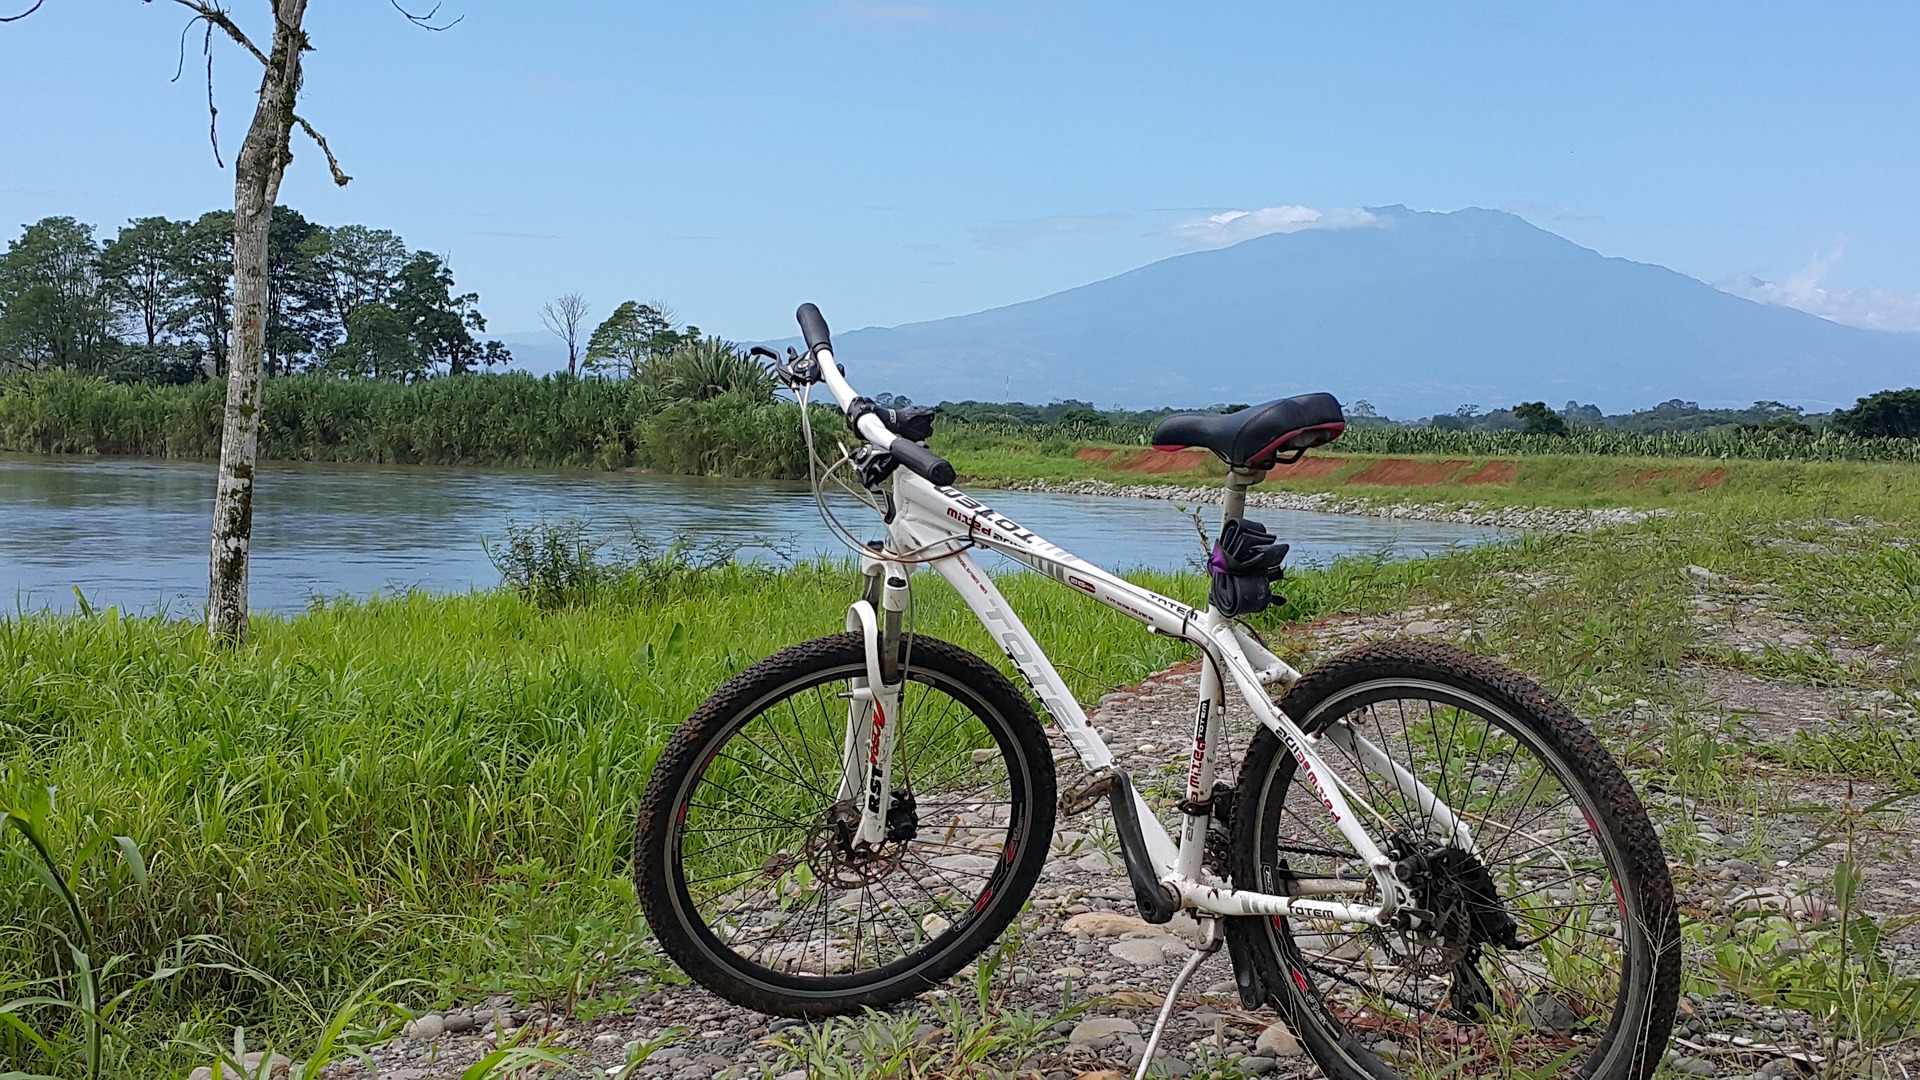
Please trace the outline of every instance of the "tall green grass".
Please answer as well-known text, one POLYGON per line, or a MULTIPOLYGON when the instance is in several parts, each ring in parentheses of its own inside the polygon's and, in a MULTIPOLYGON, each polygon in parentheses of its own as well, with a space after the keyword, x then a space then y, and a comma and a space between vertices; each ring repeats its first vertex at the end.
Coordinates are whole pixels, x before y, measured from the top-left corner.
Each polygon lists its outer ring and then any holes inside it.
MULTIPOLYGON (((407 384, 301 375, 270 380, 265 389, 260 451, 268 459, 601 468, 637 467, 688 474, 787 477, 805 476, 807 458, 794 405, 729 397, 662 404, 632 381, 507 374, 436 379, 407 384)), ((55 372, 0 378, 0 451, 209 458, 218 456, 224 387, 216 383, 181 386, 126 385, 55 372)), ((826 433, 846 430, 823 414, 818 425, 825 449, 826 433)))
MULTIPOLYGON (((640 382, 507 373, 401 383, 304 375, 271 380, 266 390, 260 452, 272 459, 600 468, 637 467, 684 473, 793 477, 805 474, 804 450, 794 405, 729 397, 668 403, 640 382)), ((217 457, 224 387, 216 383, 176 386, 127 385, 60 372, 0 377, 0 451, 188 457, 217 457)), ((1342 453, 1484 457, 1582 456, 1735 460, 1920 462, 1920 440, 1734 431, 1651 435, 1590 430, 1553 438, 1506 432, 1453 431, 1425 428, 1353 428, 1336 444, 1342 453)), ((1009 449, 1061 456, 1089 443, 1144 447, 1152 430, 1146 426, 1076 421, 1045 426, 949 420, 941 422, 937 445, 974 450, 1009 449)), ((845 427, 823 406, 816 428, 823 439, 845 427)))

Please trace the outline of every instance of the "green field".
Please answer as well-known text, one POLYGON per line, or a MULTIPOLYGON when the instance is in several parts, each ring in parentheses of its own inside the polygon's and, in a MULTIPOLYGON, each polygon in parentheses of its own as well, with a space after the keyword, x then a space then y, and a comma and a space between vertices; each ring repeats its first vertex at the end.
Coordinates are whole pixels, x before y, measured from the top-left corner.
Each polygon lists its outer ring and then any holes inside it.
MULTIPOLYGON (((35 820, 97 939, 85 950, 93 966, 114 958, 106 992, 132 991, 102 1047, 112 1076, 182 1073, 240 1025, 307 1055, 339 1008, 381 996, 422 1006, 496 992, 591 1012, 631 1007, 631 974, 672 981, 636 918, 626 854, 633 811, 660 741, 717 682, 781 645, 840 629, 856 576, 845 566, 804 566, 777 573, 738 567, 624 580, 547 608, 507 591, 338 602, 292 617, 259 617, 245 649, 215 651, 196 626, 104 613, 0 618, 0 803, 35 820), (138 981, 164 962, 185 969, 153 985, 138 981)), ((1557 506, 1664 506, 1681 512, 1597 535, 1537 536, 1412 563, 1346 562, 1289 580, 1290 605, 1261 618, 1283 651, 1305 646, 1302 622, 1331 615, 1434 611, 1470 625, 1472 645, 1542 680, 1591 718, 1643 787, 1686 805, 1757 816, 1778 811, 1778 783, 1842 781, 1892 795, 1920 790, 1920 737, 1911 727, 1811 725, 1783 742, 1743 744, 1683 673, 1718 670, 1780 686, 1847 688, 1920 702, 1920 467, 1850 462, 1652 461, 1609 457, 1407 458, 1471 476, 1490 462, 1516 462, 1503 483, 1376 486, 1355 479, 1393 456, 1341 455, 1337 468, 1276 486, 1428 501, 1557 506), (1706 581, 1751 596, 1757 620, 1782 620, 1803 636, 1755 650, 1731 649, 1697 613, 1706 581)), ((1920 983, 1870 962, 1876 942, 1909 922, 1809 937, 1805 963, 1774 964, 1756 924, 1724 926, 1693 921, 1693 986, 1809 1008, 1838 1036, 1876 1047, 1920 1025, 1920 983)), ((1182 659, 1181 649, 1030 574, 1004 585, 1084 702, 1182 659)), ((0 1004, 74 989, 76 923, 21 836, 0 827, 0 1004)), ((947 435, 937 444, 974 478, 1195 482, 1216 471, 1147 475, 1076 457, 1080 445, 947 435)), ((43 1003, 0 1013, 0 1068, 83 1076, 87 1029, 68 1009, 43 1003)), ((929 576, 919 591, 918 629, 997 656, 945 587, 929 576)), ((1683 882, 1697 852, 1684 821, 1667 834, 1683 882)), ((1153 587, 1196 601, 1205 588, 1197 576, 1150 577, 1153 587)), ((1807 857, 1824 875, 1841 830, 1836 818, 1807 857)))

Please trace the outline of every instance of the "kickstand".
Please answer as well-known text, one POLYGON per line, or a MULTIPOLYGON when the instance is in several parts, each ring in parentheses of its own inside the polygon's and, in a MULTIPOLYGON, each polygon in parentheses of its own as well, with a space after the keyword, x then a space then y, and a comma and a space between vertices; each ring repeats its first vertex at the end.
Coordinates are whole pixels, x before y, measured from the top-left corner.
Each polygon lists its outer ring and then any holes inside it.
POLYGON ((1224 941, 1221 920, 1217 917, 1202 917, 1200 921, 1203 933, 1203 940, 1176 975, 1143 1050, 1135 1080, 1143 1080, 1147 1077, 1160 1041, 1182 989, 1200 965, 1206 958, 1219 950, 1224 941))

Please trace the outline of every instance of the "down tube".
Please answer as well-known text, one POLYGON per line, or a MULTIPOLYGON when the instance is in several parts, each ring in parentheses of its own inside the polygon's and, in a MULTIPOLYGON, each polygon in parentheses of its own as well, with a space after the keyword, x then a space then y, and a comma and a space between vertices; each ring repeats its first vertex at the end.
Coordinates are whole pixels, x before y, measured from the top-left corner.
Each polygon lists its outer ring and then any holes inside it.
MULTIPOLYGON (((1088 771, 1110 766, 1114 762, 1104 741, 1092 730, 1081 707, 990 577, 965 552, 934 561, 932 565, 954 588, 1005 651, 1052 716, 1088 771)), ((1163 876, 1172 872, 1178 856, 1173 840, 1136 789, 1133 796, 1151 861, 1163 876)))
POLYGON ((1112 765, 1112 757, 1104 741, 1093 731, 1077 701, 989 576, 968 555, 962 553, 934 561, 932 565, 956 590, 1027 681, 1088 770, 1112 765))

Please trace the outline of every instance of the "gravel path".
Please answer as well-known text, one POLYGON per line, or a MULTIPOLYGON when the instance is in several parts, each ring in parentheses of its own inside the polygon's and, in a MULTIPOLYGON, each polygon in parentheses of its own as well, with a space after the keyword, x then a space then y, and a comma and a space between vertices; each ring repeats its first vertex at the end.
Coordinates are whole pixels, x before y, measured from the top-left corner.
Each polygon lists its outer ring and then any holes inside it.
MULTIPOLYGON (((994 979, 1000 1007, 1056 1017, 1067 1000, 1081 1010, 1053 1025, 1054 1045, 998 1075, 1064 1080, 1105 1080, 1133 1067, 1172 974, 1188 954, 1196 926, 1185 916, 1162 928, 1138 920, 1103 810, 1059 822, 1050 860, 994 979)), ((386 1080, 452 1078, 507 1039, 537 1034, 570 1054, 575 1076, 617 1067, 636 1043, 664 1041, 630 1076, 683 1080, 752 1077, 804 1080, 810 1073, 777 1043, 813 1040, 821 1029, 741 1010, 692 985, 641 985, 650 992, 633 1011, 586 1021, 532 1013, 501 999, 423 1016, 402 1037, 374 1050, 371 1061, 386 1080)), ((1709 928, 1758 915, 1781 915, 1804 928, 1831 917, 1833 849, 1787 861, 1832 826, 1828 817, 1794 812, 1795 806, 1864 804, 1880 792, 1783 774, 1754 782, 1779 782, 1782 813, 1760 818, 1731 801, 1715 804, 1680 798, 1641 778, 1650 808, 1667 840, 1683 905, 1696 922, 1709 928)), ((1911 1041, 1869 1063, 1828 1039, 1809 1014, 1725 993, 1683 997, 1670 1075, 1774 1078, 1814 1074, 1920 1077, 1920 1058, 1911 1041), (1826 1072, 1836 1050, 1841 1072, 1826 1072)), ((1201 965, 1164 1041, 1161 1065, 1168 1076, 1307 1077, 1318 1072, 1271 1012, 1241 1009, 1224 949, 1201 965)), ((1187 662, 1102 699, 1092 713, 1096 727, 1146 792, 1176 790, 1186 754, 1181 746, 1195 692, 1196 667, 1187 662)), ((1859 902, 1885 920, 1920 916, 1913 845, 1920 823, 1900 810, 1861 821, 1860 856, 1870 867, 1859 902)), ((1395 615, 1330 619, 1290 634, 1286 646, 1311 662, 1360 641, 1387 635, 1462 637, 1468 632, 1446 613, 1416 609, 1395 615)), ((1734 683, 1702 675, 1698 686, 1706 701, 1750 718, 1810 708, 1804 689, 1743 676, 1734 683), (1769 686, 1793 698, 1766 698, 1769 686)), ((921 1019, 916 1036, 937 1042, 950 1035, 931 1010, 949 995, 971 1003, 973 970, 907 1008, 921 1019)), ((1603 734, 1663 722, 1641 702, 1599 719, 1603 734)), ((1887 950, 1897 975, 1920 976, 1920 945, 1903 933, 1887 950)), ((1244 747, 1252 720, 1230 700, 1231 746, 1244 747)), ((330 1070, 338 1078, 369 1076, 359 1064, 330 1070)), ((1690 953, 1689 970, 1702 974, 1710 956, 1690 953)), ((1061 745, 1063 783, 1078 771, 1061 745)))
MULTIPOLYGON (((1577 509, 1534 507, 1490 507, 1476 501, 1454 502, 1391 502, 1328 492, 1302 493, 1279 491, 1250 491, 1246 504, 1251 507, 1516 528, 1541 532, 1583 532, 1641 522, 1667 511, 1623 508, 1577 509)), ((1092 479, 1067 481, 1033 480, 1003 482, 973 481, 976 487, 998 487, 1011 490, 1153 499, 1192 504, 1219 503, 1224 495, 1219 486, 1185 486, 1158 484, 1125 485, 1092 479)))

